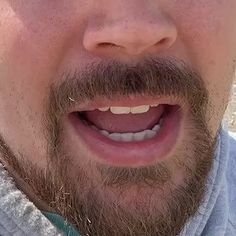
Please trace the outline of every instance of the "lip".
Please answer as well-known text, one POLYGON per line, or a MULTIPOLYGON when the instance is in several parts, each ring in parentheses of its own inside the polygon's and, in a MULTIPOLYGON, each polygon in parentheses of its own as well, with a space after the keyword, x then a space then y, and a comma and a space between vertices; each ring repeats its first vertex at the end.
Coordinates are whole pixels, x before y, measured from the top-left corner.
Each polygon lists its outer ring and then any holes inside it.
POLYGON ((74 129, 79 141, 83 143, 86 147, 92 154, 92 158, 96 161, 100 163, 112 166, 134 167, 138 167, 152 165, 162 161, 169 158, 176 148, 180 135, 181 125, 183 118, 182 111, 179 106, 173 106, 163 120, 162 126, 157 135, 151 139, 140 141, 128 142, 114 141, 101 134, 95 130, 90 127, 86 125, 73 113, 69 113, 69 120, 74 129))

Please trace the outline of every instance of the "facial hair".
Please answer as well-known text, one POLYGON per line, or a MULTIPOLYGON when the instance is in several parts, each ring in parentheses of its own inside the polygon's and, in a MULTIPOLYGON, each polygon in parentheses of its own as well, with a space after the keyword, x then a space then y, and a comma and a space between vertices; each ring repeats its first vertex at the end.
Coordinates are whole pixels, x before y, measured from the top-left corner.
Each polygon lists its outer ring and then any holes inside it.
POLYGON ((216 138, 211 135, 206 122, 206 113, 209 108, 209 97, 202 78, 191 68, 181 61, 170 59, 155 59, 151 58, 134 65, 123 64, 115 61, 90 64, 81 71, 65 73, 60 81, 51 85, 50 93, 48 97, 44 123, 45 129, 45 136, 48 146, 47 167, 44 171, 30 162, 27 157, 18 158, 1 136, 0 148, 4 159, 28 184, 36 195, 54 210, 77 228, 82 235, 95 235, 99 236, 114 235, 126 236, 137 235, 150 235, 165 236, 178 235, 188 220, 195 214, 204 196, 206 179, 212 165, 216 143, 216 138), (189 109, 189 116, 185 129, 188 129, 188 137, 183 138, 175 153, 169 161, 158 163, 152 166, 136 168, 114 167, 93 163, 102 180, 100 183, 92 182, 89 170, 77 165, 76 178, 71 178, 70 171, 73 164, 70 154, 65 148, 63 136, 64 129, 61 118, 68 113, 74 102, 81 104, 86 101, 92 101, 98 98, 114 99, 118 96, 126 97, 138 95, 153 97, 160 97, 165 96, 182 100, 189 109), (175 167, 174 171, 179 168, 184 174, 183 182, 177 187, 172 180, 173 172, 170 166, 175 167), (131 188, 135 188, 134 200, 130 209, 122 203, 122 197, 126 195, 131 188), (119 200, 106 199, 106 195, 111 189, 120 194, 119 200), (138 196, 145 191, 154 193, 142 201, 138 196))

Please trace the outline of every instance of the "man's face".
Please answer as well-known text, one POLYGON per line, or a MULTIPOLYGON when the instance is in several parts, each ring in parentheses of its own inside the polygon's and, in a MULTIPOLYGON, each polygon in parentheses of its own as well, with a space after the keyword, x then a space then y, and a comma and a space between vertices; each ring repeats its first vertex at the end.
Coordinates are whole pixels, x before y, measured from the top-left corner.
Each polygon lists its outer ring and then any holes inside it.
POLYGON ((28 195, 34 194, 50 209, 65 217, 85 234, 98 235, 177 235, 190 216, 195 213, 203 196, 205 180, 212 164, 217 134, 227 103, 236 63, 236 1, 232 0, 175 0, 157 0, 152 1, 140 0, 121 1, 97 0, 74 0, 60 1, 38 0, 0 0, 0 116, 1 158, 13 175, 17 174, 27 183, 28 195))

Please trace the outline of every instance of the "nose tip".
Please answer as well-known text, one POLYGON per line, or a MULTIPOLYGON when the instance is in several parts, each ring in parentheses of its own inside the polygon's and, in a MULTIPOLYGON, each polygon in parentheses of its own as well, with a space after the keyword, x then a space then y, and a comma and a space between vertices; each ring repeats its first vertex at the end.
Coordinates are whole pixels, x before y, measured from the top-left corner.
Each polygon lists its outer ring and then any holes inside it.
POLYGON ((87 29, 84 35, 83 44, 84 48, 88 51, 99 54, 104 54, 109 52, 113 54, 117 52, 129 55, 137 55, 155 50, 155 52, 162 49, 166 49, 170 47, 176 40, 177 36, 177 30, 173 23, 168 20, 161 20, 151 23, 143 21, 135 21, 117 22, 112 24, 108 24, 102 27, 92 28, 87 28, 87 29))

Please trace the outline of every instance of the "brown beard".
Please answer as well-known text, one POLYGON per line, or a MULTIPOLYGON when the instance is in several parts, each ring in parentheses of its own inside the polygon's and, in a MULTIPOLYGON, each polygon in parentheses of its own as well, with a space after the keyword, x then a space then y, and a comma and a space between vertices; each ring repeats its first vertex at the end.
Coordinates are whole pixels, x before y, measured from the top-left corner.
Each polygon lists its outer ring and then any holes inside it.
POLYGON ((187 221, 197 210, 204 195, 206 179, 212 165, 216 138, 211 136, 206 123, 206 111, 209 104, 207 92, 200 76, 181 62, 172 60, 150 60, 131 67, 114 62, 107 64, 94 64, 77 74, 67 74, 62 84, 52 85, 45 117, 45 130, 47 134, 48 148, 48 164, 46 169, 42 170, 28 161, 27 157, 18 158, 1 137, 0 148, 4 159, 29 185, 37 196, 49 206, 71 223, 84 235, 96 235, 100 236, 113 235, 155 235, 165 236, 178 235, 187 221), (175 155, 168 161, 151 166, 139 168, 131 168, 111 167, 99 164, 94 167, 101 177, 101 181, 96 182, 91 178, 89 170, 77 166, 76 179, 71 177, 70 172, 73 165, 70 155, 64 148, 62 116, 66 114, 73 102, 69 97, 79 103, 99 97, 111 98, 118 96, 126 96, 140 94, 151 96, 168 96, 180 98, 188 105, 189 109, 188 131, 189 137, 185 137, 175 155), (170 166, 181 169, 184 174, 182 185, 176 186, 172 180, 173 175, 170 166), (132 205, 122 204, 122 200, 129 192, 131 188, 135 189, 132 205), (114 200, 107 198, 107 193, 113 191, 120 196, 114 200), (146 196, 145 201, 139 199, 139 195, 144 196, 145 191, 153 193, 146 196))

